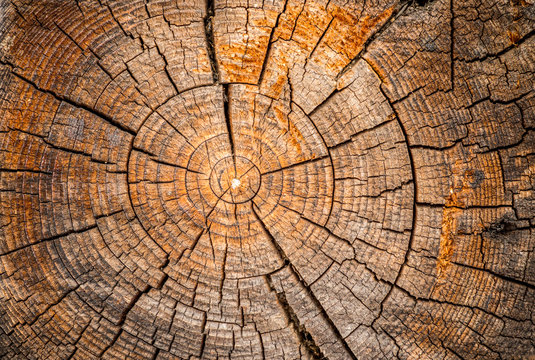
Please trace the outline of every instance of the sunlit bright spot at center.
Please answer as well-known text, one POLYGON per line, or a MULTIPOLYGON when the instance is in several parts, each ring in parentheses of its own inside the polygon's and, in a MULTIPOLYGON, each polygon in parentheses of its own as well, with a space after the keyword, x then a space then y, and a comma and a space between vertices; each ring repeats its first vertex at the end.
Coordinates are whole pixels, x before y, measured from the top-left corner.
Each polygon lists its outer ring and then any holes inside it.
POLYGON ((241 183, 239 179, 235 178, 233 180, 232 178, 231 185, 232 189, 235 189, 240 186, 241 183))

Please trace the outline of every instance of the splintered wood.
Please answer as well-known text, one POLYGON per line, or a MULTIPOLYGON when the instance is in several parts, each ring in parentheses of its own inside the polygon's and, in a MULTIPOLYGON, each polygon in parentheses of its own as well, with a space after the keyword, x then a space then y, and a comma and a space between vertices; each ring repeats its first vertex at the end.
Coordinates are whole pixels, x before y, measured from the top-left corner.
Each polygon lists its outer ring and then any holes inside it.
POLYGON ((343 0, 38 0, 0 0, 0 358, 13 359, 524 359, 535 358, 535 4, 530 0, 347 1, 343 0))

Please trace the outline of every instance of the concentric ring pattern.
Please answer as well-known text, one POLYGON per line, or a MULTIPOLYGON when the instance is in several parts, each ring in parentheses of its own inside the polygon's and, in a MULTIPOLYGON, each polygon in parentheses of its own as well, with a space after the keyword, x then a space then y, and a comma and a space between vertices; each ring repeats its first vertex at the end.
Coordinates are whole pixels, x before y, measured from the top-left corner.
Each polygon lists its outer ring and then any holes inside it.
POLYGON ((511 358, 535 356, 535 178, 534 5, 527 1, 432 2, 286 0, 16 1, 0 1, 0 247, 0 355, 8 359, 246 359, 511 358))

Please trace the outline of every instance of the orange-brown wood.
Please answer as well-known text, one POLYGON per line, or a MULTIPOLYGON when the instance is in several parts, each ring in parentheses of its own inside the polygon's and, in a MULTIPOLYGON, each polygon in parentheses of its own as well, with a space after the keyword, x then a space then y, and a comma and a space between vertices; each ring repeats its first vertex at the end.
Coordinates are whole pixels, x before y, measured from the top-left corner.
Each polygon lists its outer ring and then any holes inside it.
POLYGON ((535 359, 535 5, 529 0, 346 1, 342 0, 78 0, 0 0, 0 358, 14 359, 535 359))

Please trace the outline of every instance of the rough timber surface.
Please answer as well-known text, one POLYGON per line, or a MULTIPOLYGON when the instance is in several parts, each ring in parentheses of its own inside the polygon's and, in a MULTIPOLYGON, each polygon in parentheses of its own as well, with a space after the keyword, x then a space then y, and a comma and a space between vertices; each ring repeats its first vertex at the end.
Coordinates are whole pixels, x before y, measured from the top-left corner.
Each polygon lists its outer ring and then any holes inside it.
POLYGON ((535 355, 535 8, 534 0, 350 0, 0 0, 0 357, 6 359, 534 359, 535 355))

